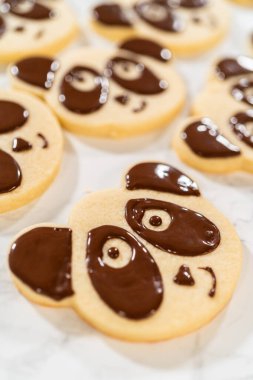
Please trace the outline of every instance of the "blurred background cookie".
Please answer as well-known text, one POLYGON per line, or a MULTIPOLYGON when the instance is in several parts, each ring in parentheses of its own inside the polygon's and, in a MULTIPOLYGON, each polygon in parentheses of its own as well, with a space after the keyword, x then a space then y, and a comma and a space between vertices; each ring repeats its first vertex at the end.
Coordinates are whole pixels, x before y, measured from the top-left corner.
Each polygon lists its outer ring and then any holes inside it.
POLYGON ((178 56, 191 56, 205 52, 215 46, 225 35, 228 29, 230 22, 230 14, 229 9, 223 0, 141 0, 137 1, 133 0, 126 0, 122 1, 117 1, 101 3, 94 7, 91 24, 96 32, 109 39, 117 41, 135 36, 142 36, 154 39, 164 45, 168 47, 178 56))
POLYGON ((23 92, 6 91, 0 91, 0 202, 0 213, 15 209, 28 203, 42 194, 54 179, 59 169, 62 157, 63 143, 63 137, 59 124, 46 105, 34 97, 23 92))
POLYGON ((38 0, 1 0, 0 5, 0 63, 6 63, 28 55, 37 54, 48 55, 57 53, 61 50, 77 36, 79 30, 76 19, 71 10, 64 0, 53 0, 55 1, 46 0, 42 1, 38 0))
POLYGON ((62 123, 64 127, 72 132, 88 136, 114 138, 123 138, 141 134, 163 127, 175 117, 183 107, 186 95, 185 86, 179 74, 175 71, 170 51, 150 39, 137 39, 125 40, 117 49, 105 49, 88 47, 72 50, 62 55, 58 61, 51 58, 31 57, 18 62, 10 66, 11 83, 14 87, 23 89, 44 97, 62 123), (31 71, 32 66, 37 68, 31 71))

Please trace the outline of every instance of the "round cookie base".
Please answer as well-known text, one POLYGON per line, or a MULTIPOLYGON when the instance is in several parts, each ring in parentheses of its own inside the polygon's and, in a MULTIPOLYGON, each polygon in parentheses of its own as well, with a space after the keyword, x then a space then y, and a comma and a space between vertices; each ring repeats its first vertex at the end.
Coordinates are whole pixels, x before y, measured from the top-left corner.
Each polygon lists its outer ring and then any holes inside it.
POLYGON ((230 173, 236 171, 244 170, 243 157, 241 156, 230 158, 206 158, 199 156, 192 151, 185 143, 180 137, 180 135, 176 135, 173 140, 172 146, 177 153, 179 157, 183 162, 192 167, 201 171, 213 174, 221 174, 230 173))
MULTIPOLYGON (((167 124, 171 122, 182 110, 184 106, 185 101, 183 95, 182 98, 174 108, 171 112, 161 115, 160 117, 153 120, 149 120, 148 122, 135 124, 134 123, 126 124, 121 123, 121 125, 114 124, 102 124, 98 126, 95 126, 91 124, 77 123, 71 122, 59 114, 57 114, 61 124, 65 129, 73 133, 78 134, 84 136, 98 138, 121 139, 132 137, 140 135, 160 129, 165 128, 167 124)), ((55 112, 55 111, 52 107, 52 111, 55 112)), ((48 104, 50 108, 50 103, 48 103, 48 104)))
POLYGON ((27 193, 25 198, 23 194, 18 194, 8 200, 4 199, 0 200, 0 214, 17 209, 26 205, 32 201, 40 197, 47 189, 54 180, 56 177, 59 171, 61 164, 61 158, 59 161, 52 171, 50 175, 41 182, 35 186, 30 189, 27 193))
POLYGON ((41 56, 53 56, 60 52, 76 38, 80 32, 79 28, 76 26, 70 31, 68 35, 63 35, 62 38, 45 45, 32 50, 24 50, 20 51, 18 50, 14 52, 7 52, 1 51, 0 58, 0 64, 7 64, 11 62, 15 62, 17 60, 30 56, 40 55, 41 56))
MULTIPOLYGON (((216 211, 206 200, 192 197, 183 200, 180 196, 172 195, 166 196, 156 192, 138 191, 134 192, 135 197, 142 198, 162 199, 177 203, 198 211, 206 210, 205 216, 212 219, 223 233, 223 242, 217 255, 222 258, 216 269, 218 273, 221 266, 227 262, 227 255, 234 251, 229 266, 229 281, 227 276, 222 278, 218 275, 219 283, 216 298, 205 298, 200 311, 196 312, 196 306, 199 302, 199 295, 193 293, 197 290, 177 288, 170 279, 180 264, 188 259, 175 256, 168 258, 161 251, 148 248, 155 258, 161 272, 167 290, 162 304, 155 314, 150 317, 140 320, 133 320, 121 317, 113 312, 100 298, 92 286, 87 273, 79 266, 84 257, 79 253, 83 250, 85 237, 80 238, 78 231, 86 224, 86 217, 81 223, 80 219, 83 207, 90 212, 100 204, 100 208, 103 209, 103 205, 108 203, 108 200, 117 199, 117 203, 124 204, 129 194, 111 190, 100 192, 100 199, 94 194, 90 195, 76 205, 70 218, 70 225, 74 232, 73 239, 74 252, 80 251, 73 256, 73 284, 75 291, 78 296, 73 298, 73 306, 80 316, 93 327, 111 337, 127 341, 138 342, 155 342, 172 339, 192 332, 207 324, 221 312, 230 300, 238 281, 241 272, 242 256, 241 244, 232 225, 220 214, 216 216, 216 211), (181 295, 188 300, 192 291, 192 308, 188 309, 188 313, 182 314, 181 304, 182 300, 181 295), (168 282, 170 289, 170 296, 168 289, 168 282), (187 298, 185 292, 189 291, 187 298), (96 205, 92 202, 96 200, 96 205), (181 314, 182 318, 178 319, 181 314)), ((102 215, 94 225, 101 224, 108 224, 107 219, 114 225, 113 214, 116 221, 117 213, 115 207, 111 205, 110 215, 106 215, 106 221, 102 215)), ((194 259, 194 271, 203 266, 206 258, 210 264, 210 258, 204 257, 194 259)), ((93 228, 93 221, 89 220, 87 231, 93 228)), ((205 290, 199 294, 205 295, 205 290)))
MULTIPOLYGON (((200 41, 186 44, 182 42, 178 43, 177 39, 173 35, 171 39, 170 36, 161 38, 160 41, 158 37, 157 41, 172 51, 176 56, 184 58, 189 57, 189 58, 197 56, 208 51, 212 49, 222 41, 227 33, 229 26, 228 22, 224 27, 219 30, 216 30, 216 32, 205 39, 200 41)), ((137 38, 146 37, 144 36, 133 29, 129 28, 124 28, 120 27, 110 28, 101 24, 96 21, 91 21, 90 24, 92 29, 103 38, 110 40, 114 42, 119 42, 132 38, 137 38)))

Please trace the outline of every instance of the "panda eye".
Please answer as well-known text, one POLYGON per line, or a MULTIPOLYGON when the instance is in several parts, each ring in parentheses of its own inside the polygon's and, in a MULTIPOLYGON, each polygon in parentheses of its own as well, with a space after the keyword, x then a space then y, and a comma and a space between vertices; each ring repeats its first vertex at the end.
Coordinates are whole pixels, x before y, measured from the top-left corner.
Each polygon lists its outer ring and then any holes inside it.
POLYGON ((131 252, 131 248, 128 243, 122 240, 117 238, 112 238, 114 239, 110 239, 104 244, 103 249, 103 260, 104 264, 108 265, 111 267, 116 268, 120 268, 126 266, 130 262, 132 254, 131 252))
POLYGON ((120 61, 114 65, 114 69, 115 73, 116 74, 120 77, 126 80, 132 80, 140 78, 142 74, 144 66, 141 64, 137 64, 130 61, 120 61))
POLYGON ((148 229, 155 231, 162 231, 166 230, 169 226, 171 222, 171 218, 169 214, 165 211, 161 210, 150 209, 152 210, 146 210, 142 220, 142 224, 148 229))

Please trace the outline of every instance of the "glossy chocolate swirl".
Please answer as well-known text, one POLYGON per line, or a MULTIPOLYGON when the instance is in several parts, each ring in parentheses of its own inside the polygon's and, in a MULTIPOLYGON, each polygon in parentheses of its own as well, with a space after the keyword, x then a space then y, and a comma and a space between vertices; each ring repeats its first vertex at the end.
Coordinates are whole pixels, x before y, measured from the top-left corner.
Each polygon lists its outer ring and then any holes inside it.
POLYGON ((11 68, 11 73, 19 79, 27 83, 45 89, 43 90, 48 90, 52 86, 55 74, 59 67, 59 63, 51 58, 43 57, 30 57, 21 60, 16 63, 11 68))
POLYGON ((217 64, 216 68, 216 72, 219 77, 224 80, 228 79, 235 76, 239 76, 240 75, 253 73, 253 59, 245 56, 240 56, 236 58, 227 58, 222 60, 217 64))
POLYGON ((9 265, 12 272, 18 279, 37 293, 51 298, 56 301, 60 301, 73 295, 73 291, 71 281, 71 267, 72 245, 72 231, 67 228, 37 227, 20 236, 12 245, 9 257, 9 265))
POLYGON ((242 78, 239 82, 232 87, 232 91, 231 92, 233 96, 237 101, 241 101, 251 106, 253 106, 253 83, 252 79, 250 82, 248 79, 244 78, 242 78))
POLYGON ((207 5, 209 0, 180 0, 179 3, 180 6, 186 8, 199 8, 203 7, 207 5))
POLYGON ((253 110, 249 110, 245 112, 240 112, 236 114, 230 118, 230 125, 232 129, 232 130, 239 140, 243 142, 249 146, 249 147, 253 148, 253 135, 248 125, 249 124, 253 125, 253 110))
POLYGON ((192 276, 189 266, 185 265, 182 265, 179 269, 177 274, 176 275, 173 280, 177 285, 188 286, 193 286, 195 285, 195 281, 193 277, 192 276))
POLYGON ((20 168, 18 164, 14 158, 10 155, 2 150, 0 150, 0 194, 11 192, 21 185, 22 177, 22 173, 20 168))
POLYGON ((4 20, 0 15, 0 39, 1 37, 5 32, 6 28, 6 25, 4 20))
POLYGON ((172 53, 168 49, 161 46, 161 45, 154 41, 148 40, 150 39, 140 38, 134 38, 127 40, 120 45, 119 46, 120 49, 126 50, 134 53, 151 57, 162 62, 166 62, 170 61, 172 57, 172 53))
POLYGON ((166 192, 180 195, 199 196, 200 194, 197 184, 193 180, 183 173, 175 168, 165 163, 145 162, 136 165, 130 169, 126 176, 126 188, 129 190, 135 190, 142 189, 166 192))
POLYGON ((146 318, 153 314, 159 307, 163 298, 163 282, 157 265, 145 247, 130 233, 119 227, 106 225, 94 229, 89 232, 87 242, 87 249, 86 264, 91 281, 95 289, 103 301, 112 309, 121 316, 133 319, 139 319, 146 318), (123 267, 119 268, 113 268, 103 262, 103 246, 109 239, 119 239, 128 244, 131 250, 131 257, 129 263, 123 267))
POLYGON ((109 76, 119 85, 123 88, 138 94, 145 95, 153 95, 161 93, 167 88, 167 83, 164 81, 159 79, 154 73, 143 64, 133 59, 129 59, 122 57, 113 57, 107 64, 107 71, 109 76), (120 74, 117 69, 121 68, 125 68, 125 70, 129 70, 133 68, 136 75, 134 79, 129 80, 122 76, 120 74))
POLYGON ((32 149, 32 144, 30 143, 26 140, 22 138, 14 138, 12 142, 12 150, 15 152, 20 152, 27 151, 32 149))
POLYGON ((181 135, 182 138, 187 144, 193 152, 199 156, 206 158, 224 158, 236 156, 240 155, 240 148, 233 144, 225 137, 220 133, 217 127, 211 120, 207 118, 202 119, 192 123, 185 128, 181 135))
POLYGON ((132 199, 126 204, 125 217, 130 227, 142 238, 156 247, 171 254, 182 256, 191 256, 193 257, 209 253, 216 249, 220 243, 220 233, 217 227, 209 220, 199 213, 172 203, 159 200, 149 199, 132 199), (166 212, 169 216, 171 220, 170 224, 166 229, 157 231, 152 230, 142 223, 143 218, 147 210, 153 210, 155 215, 158 210, 166 212))
POLYGON ((131 22, 128 18, 126 13, 122 7, 118 4, 114 3, 105 3, 95 7, 93 11, 94 17, 97 21, 103 24, 111 26, 129 27, 133 26, 131 22))
POLYGON ((39 3, 35 0, 4 0, 3 2, 4 10, 5 12, 9 12, 14 15, 19 17, 38 21, 41 20, 45 20, 49 19, 53 17, 53 11, 49 8, 39 3))
POLYGON ((155 28, 163 31, 177 33, 181 32, 183 29, 183 25, 180 18, 178 16, 168 5, 167 3, 163 2, 153 2, 145 0, 137 3, 134 8, 139 17, 144 21, 155 28))
POLYGON ((7 133, 15 130, 23 126, 27 121, 29 116, 29 112, 25 108, 18 104, 10 101, 4 100, 0 100, 0 134, 7 133))
POLYGON ((101 108, 106 102, 108 97, 109 89, 109 85, 108 80, 93 69, 85 66, 74 66, 69 72, 68 71, 64 77, 60 87, 60 94, 59 99, 62 104, 68 109, 73 112, 80 114, 86 114, 94 112, 101 108), (82 75, 91 75, 94 79, 94 85, 92 89, 88 90, 81 90, 74 87, 74 83, 82 82, 86 81, 85 80, 82 75))

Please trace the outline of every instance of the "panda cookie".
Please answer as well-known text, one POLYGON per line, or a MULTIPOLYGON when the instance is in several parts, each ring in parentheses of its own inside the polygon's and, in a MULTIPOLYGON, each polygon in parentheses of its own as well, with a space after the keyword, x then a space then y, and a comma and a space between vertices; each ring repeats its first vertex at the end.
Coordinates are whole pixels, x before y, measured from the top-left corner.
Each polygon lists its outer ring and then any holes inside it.
POLYGON ((241 269, 241 244, 232 225, 206 200, 202 196, 196 183, 185 174, 165 163, 147 162, 135 165, 126 173, 123 188, 118 190, 107 190, 91 194, 81 201, 74 207, 67 226, 43 225, 33 226, 21 232, 10 246, 9 265, 13 280, 18 288, 30 301, 48 306, 69 306, 75 309, 80 316, 97 329, 116 338, 132 341, 150 342, 173 338, 193 331, 208 323, 222 310, 229 301, 235 289, 241 269))
POLYGON ((225 173, 240 170, 253 170, 253 159, 249 162, 240 147, 226 137, 228 128, 232 128, 232 124, 224 126, 220 124, 218 125, 211 119, 207 117, 192 117, 183 121, 179 126, 173 140, 173 146, 180 158, 186 163, 200 170, 212 173, 225 173))
POLYGON ((6 91, 0 91, 0 213, 6 212, 22 206, 30 202, 44 192, 56 176, 62 159, 63 142, 63 138, 60 126, 46 105, 34 97, 22 92, 6 91))
POLYGON ((253 172, 253 137, 251 129, 251 125, 253 121, 253 98, 252 94, 253 82, 253 59, 248 57, 240 56, 236 58, 226 58, 217 62, 215 65, 205 89, 199 94, 193 105, 193 113, 194 117, 187 120, 180 125, 174 139, 174 146, 179 155, 184 161, 197 168, 205 171, 221 173, 237 170, 244 170, 249 172, 253 172))
POLYGON ((117 49, 81 48, 71 51, 62 56, 59 62, 51 58, 31 57, 15 63, 9 69, 12 83, 14 87, 25 89, 44 97, 61 122, 64 127, 72 132, 88 136, 112 138, 122 138, 140 134, 161 128, 173 119, 181 110, 185 100, 185 86, 180 76, 175 72, 171 59, 171 52, 153 41, 142 39, 132 39, 123 42, 117 49), (37 68, 31 72, 31 67, 37 68))
POLYGON ((6 63, 22 57, 34 54, 54 54, 61 50, 77 36, 78 28, 75 18, 69 8, 63 0, 6 0, 0 0, 0 63, 6 63))
POLYGON ((93 18, 91 23, 96 32, 107 38, 117 41, 135 36, 143 36, 152 38, 171 49, 177 56, 190 56, 205 52, 217 44, 224 36, 228 30, 230 17, 228 8, 223 0, 126 0, 122 1, 107 2, 98 4, 93 10, 93 18))

